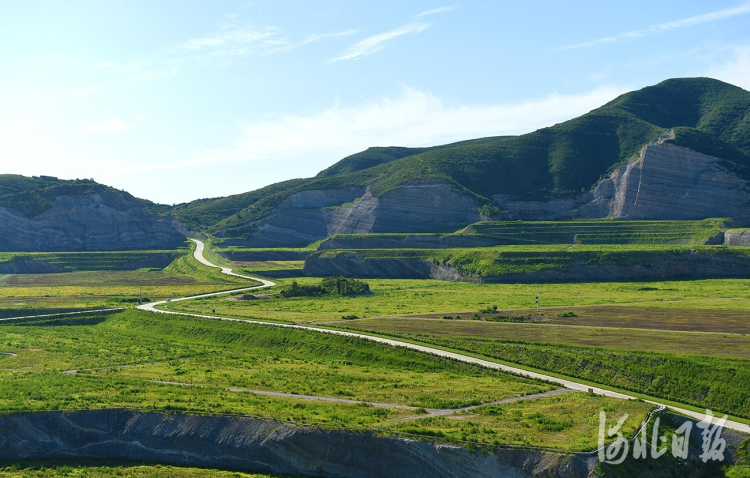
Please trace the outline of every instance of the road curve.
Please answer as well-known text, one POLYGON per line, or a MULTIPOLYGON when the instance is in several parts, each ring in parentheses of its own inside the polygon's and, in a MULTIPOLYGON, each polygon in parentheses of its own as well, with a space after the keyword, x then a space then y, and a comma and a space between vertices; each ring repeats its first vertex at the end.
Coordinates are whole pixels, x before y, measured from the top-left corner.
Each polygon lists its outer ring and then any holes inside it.
MULTIPOLYGON (((393 346, 402 347, 463 362, 470 363, 527 377, 555 383, 569 389, 586 392, 591 391, 596 394, 622 399, 637 399, 637 397, 552 376, 490 361, 458 353, 397 340, 359 333, 313 327, 300 325, 284 324, 243 319, 161 310, 154 308, 169 302, 165 300, 142 305, 138 309, 158 313, 210 319, 306 330, 368 340, 393 346)), ((230 268, 226 268, 213 264, 203 256, 204 246, 202 241, 195 239, 191 239, 196 245, 194 256, 199 262, 210 267, 220 268, 223 273, 230 275, 260 282, 259 286, 172 299, 171 302, 181 301, 265 288, 277 285, 273 282, 258 278, 233 273, 230 268)), ((700 420, 705 418, 704 414, 654 401, 644 400, 646 402, 661 407, 665 407, 684 415, 700 420)), ((744 433, 750 434, 750 426, 739 422, 727 420, 723 427, 744 433)))
MULTIPOLYGON (((197 239, 189 239, 197 245, 193 255, 198 262, 209 267, 221 269, 221 272, 227 275, 255 281, 261 283, 261 285, 244 288, 185 297, 171 299, 149 303, 138 306, 138 309, 143 310, 162 313, 167 312, 160 310, 154 308, 171 302, 175 302, 215 296, 253 290, 275 286, 277 284, 267 280, 234 273, 231 268, 222 267, 212 263, 205 258, 203 254, 205 246, 203 242, 197 239)), ((180 315, 191 315, 187 314, 168 312, 180 315)))

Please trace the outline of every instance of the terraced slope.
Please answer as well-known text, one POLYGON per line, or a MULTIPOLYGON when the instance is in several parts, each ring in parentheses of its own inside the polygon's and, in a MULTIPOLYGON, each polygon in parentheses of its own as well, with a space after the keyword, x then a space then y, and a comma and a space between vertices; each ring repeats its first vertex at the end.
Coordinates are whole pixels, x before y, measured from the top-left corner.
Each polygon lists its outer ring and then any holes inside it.
POLYGON ((337 234, 319 244, 318 250, 343 249, 405 249, 485 247, 499 245, 583 244, 719 244, 723 242, 723 234, 730 220, 713 218, 700 221, 637 221, 602 219, 562 221, 528 221, 478 222, 456 232, 447 234, 337 234))

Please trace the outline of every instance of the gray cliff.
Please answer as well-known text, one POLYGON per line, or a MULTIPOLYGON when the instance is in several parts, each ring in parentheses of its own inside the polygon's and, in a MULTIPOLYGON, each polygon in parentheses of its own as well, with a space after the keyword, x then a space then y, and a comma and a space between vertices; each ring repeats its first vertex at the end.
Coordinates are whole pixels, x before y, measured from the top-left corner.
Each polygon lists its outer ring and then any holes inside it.
POLYGON ((607 178, 599 182, 592 191, 576 199, 561 199, 550 201, 514 201, 510 198, 500 195, 493 198, 496 204, 507 211, 508 219, 556 219, 614 217, 634 219, 701 219, 711 217, 729 217, 746 220, 750 215, 750 184, 730 170, 724 160, 693 151, 667 142, 645 145, 638 157, 620 166, 607 178))
POLYGON ((11 209, 0 207, 0 251, 97 251, 171 248, 183 242, 185 238, 172 223, 172 219, 159 217, 147 211, 140 202, 128 194, 117 191, 106 191, 99 193, 74 197, 62 196, 55 199, 51 208, 34 217, 27 217, 11 209))
POLYGON ((456 446, 352 432, 302 428, 287 424, 245 417, 146 413, 124 410, 66 412, 51 412, 3 416, 0 420, 0 462, 11 463, 21 461, 102 459, 109 462, 122 461, 167 464, 297 476, 319 476, 347 478, 382 477, 392 478, 403 477, 446 478, 473 477, 587 477, 597 462, 592 456, 517 449, 502 449, 492 452, 472 452, 456 446))

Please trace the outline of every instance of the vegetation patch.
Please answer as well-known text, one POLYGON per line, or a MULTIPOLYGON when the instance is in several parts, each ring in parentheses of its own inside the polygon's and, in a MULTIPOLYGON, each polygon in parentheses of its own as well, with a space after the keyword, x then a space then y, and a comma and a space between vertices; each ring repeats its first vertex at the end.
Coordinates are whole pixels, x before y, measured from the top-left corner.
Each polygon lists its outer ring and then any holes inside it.
POLYGON ((355 295, 366 294, 370 292, 369 286, 366 282, 359 280, 340 277, 331 277, 323 279, 318 285, 299 285, 297 281, 292 281, 289 287, 281 290, 279 294, 284 298, 299 297, 342 296, 351 296, 355 295))

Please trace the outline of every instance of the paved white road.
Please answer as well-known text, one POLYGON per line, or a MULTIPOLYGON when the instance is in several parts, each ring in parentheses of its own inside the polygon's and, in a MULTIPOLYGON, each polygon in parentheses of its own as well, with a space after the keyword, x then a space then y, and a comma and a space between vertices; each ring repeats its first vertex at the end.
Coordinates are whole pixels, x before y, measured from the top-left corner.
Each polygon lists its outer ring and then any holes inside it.
POLYGON ((261 285, 244 288, 185 297, 171 299, 144 304, 138 307, 138 309, 162 313, 169 313, 181 315, 194 315, 192 314, 187 314, 163 311, 154 308, 157 306, 163 305, 168 303, 222 295, 265 288, 274 286, 277 283, 263 279, 243 275, 232 272, 232 268, 226 268, 212 263, 204 257, 203 253, 205 245, 202 241, 195 239, 189 239, 196 244, 196 248, 194 252, 194 258, 199 262, 207 266, 221 269, 222 273, 232 276, 255 281, 261 283, 261 285))
MULTIPOLYGON (((161 310, 154 307, 166 304, 167 300, 138 306, 139 309, 158 313, 169 314, 270 326, 299 329, 363 339, 398 347, 402 347, 456 360, 516 374, 535 379, 543 380, 561 385, 566 388, 583 392, 592 391, 596 394, 623 399, 636 399, 636 397, 581 383, 490 361, 462 354, 402 341, 359 333, 297 325, 275 323, 258 321, 161 310)), ((204 246, 202 241, 195 239, 190 239, 197 244, 194 256, 201 263, 208 266, 219 268, 226 274, 260 282, 262 285, 233 290, 172 299, 171 302, 181 301, 265 288, 277 285, 273 282, 258 278, 240 275, 232 272, 231 268, 225 268, 211 263, 203 256, 204 246)), ((698 420, 703 419, 706 415, 681 408, 672 406, 656 401, 644 400, 654 405, 671 409, 671 410, 698 420)), ((750 425, 728 420, 725 424, 725 428, 750 434, 750 425)))

